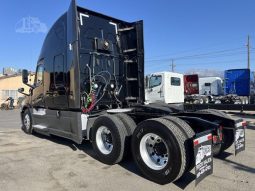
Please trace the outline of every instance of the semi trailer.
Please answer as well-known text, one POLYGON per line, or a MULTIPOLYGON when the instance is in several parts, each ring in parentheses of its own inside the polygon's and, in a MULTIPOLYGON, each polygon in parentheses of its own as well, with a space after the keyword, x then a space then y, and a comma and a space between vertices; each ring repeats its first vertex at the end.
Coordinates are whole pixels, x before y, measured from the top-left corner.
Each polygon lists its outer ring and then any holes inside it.
POLYGON ((188 75, 184 75, 185 99, 185 103, 198 104, 196 103, 205 104, 254 104, 255 93, 254 78, 254 74, 248 69, 233 69, 229 70, 224 70, 224 77, 223 81, 220 77, 203 77, 199 78, 197 74, 188 75), (199 88, 195 88, 198 84, 199 88))
MULTIPOLYGON (((177 180, 194 167, 195 163, 193 139, 198 143, 199 136, 206 135, 213 145, 212 152, 219 154, 231 146, 234 141, 235 129, 244 125, 242 119, 234 120, 222 112, 214 110, 208 110, 196 112, 186 112, 182 109, 163 103, 145 104, 144 81, 144 56, 143 33, 143 22, 139 21, 131 23, 117 19, 77 6, 75 0, 72 0, 70 7, 55 23, 49 31, 43 44, 36 68, 35 80, 33 84, 28 84, 28 71, 24 69, 22 73, 22 82, 30 87, 30 92, 24 92, 23 87, 18 90, 27 96, 22 103, 21 112, 22 128, 25 133, 31 134, 35 132, 49 136, 54 135, 72 140, 78 144, 84 144, 83 140, 90 140, 99 161, 109 165, 117 164, 128 156, 132 155, 135 163, 145 177, 159 184, 165 184, 177 180)), ((181 79, 173 79, 171 83, 178 84, 183 83, 181 79)), ((152 91, 158 86, 151 86, 152 91)), ((155 76, 150 77, 156 80, 155 76)))
POLYGON ((208 103, 212 102, 212 97, 209 93, 210 89, 207 91, 208 87, 207 89, 208 84, 201 86, 200 77, 199 79, 198 74, 192 74, 188 75, 184 75, 184 90, 185 98, 184 102, 188 104, 201 104, 208 103), (203 91, 202 89, 203 87, 203 91), (204 93, 201 93, 202 92, 204 93))
POLYGON ((223 86, 222 88, 223 80, 219 77, 202 77, 200 78, 199 79, 199 94, 202 95, 207 95, 218 96, 223 95, 223 86))
POLYGON ((251 69, 229 69, 231 70, 226 70, 224 73, 224 95, 229 95, 229 98, 231 95, 231 100, 230 98, 228 99, 223 97, 221 100, 223 103, 228 102, 246 104, 254 104, 255 92, 254 72, 253 74, 250 70, 251 69))

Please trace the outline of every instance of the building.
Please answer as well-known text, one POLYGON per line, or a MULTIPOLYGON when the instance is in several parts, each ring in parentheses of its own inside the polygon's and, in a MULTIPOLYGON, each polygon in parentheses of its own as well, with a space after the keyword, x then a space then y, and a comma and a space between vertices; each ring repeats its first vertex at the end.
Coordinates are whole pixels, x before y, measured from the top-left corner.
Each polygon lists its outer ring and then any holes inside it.
POLYGON ((18 71, 18 70, 11 67, 7 67, 3 68, 3 75, 13 75, 19 72, 18 71))
MULTIPOLYGON (((21 74, 13 74, 15 75, 1 76, 0 79, 0 104, 4 103, 5 102, 7 98, 12 97, 14 100, 14 105, 17 105, 17 102, 18 98, 23 97, 25 95, 18 93, 18 89, 23 87, 25 91, 23 92, 28 93, 30 88, 22 83, 22 78, 21 74)), ((34 81, 35 74, 30 74, 29 77, 30 84, 32 84, 34 81)))

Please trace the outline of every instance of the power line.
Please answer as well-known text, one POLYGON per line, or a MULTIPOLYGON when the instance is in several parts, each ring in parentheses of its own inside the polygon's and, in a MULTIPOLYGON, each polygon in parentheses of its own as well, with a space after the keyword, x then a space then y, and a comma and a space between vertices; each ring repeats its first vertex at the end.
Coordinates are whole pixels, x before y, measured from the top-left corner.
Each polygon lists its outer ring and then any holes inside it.
MULTIPOLYGON (((192 57, 205 56, 209 55, 213 55, 223 53, 231 52, 244 49, 245 48, 236 48, 234 49, 228 49, 217 51, 213 51, 205 53, 196 54, 184 56, 172 58, 167 58, 170 59, 176 59, 174 60, 180 59, 192 57)), ((161 60, 163 59, 149 59, 146 61, 150 61, 161 60)))
MULTIPOLYGON (((205 49, 218 46, 220 45, 220 46, 224 45, 228 45, 230 44, 225 42, 223 43, 219 43, 213 44, 209 46, 202 46, 197 48, 185 50, 179 52, 175 52, 171 53, 158 55, 151 57, 148 58, 148 60, 150 59, 161 58, 159 57, 164 57, 168 56, 169 57, 173 57, 177 55, 183 54, 184 53, 193 52, 198 50, 205 49)), ((240 40, 241 38, 242 37, 238 38, 240 40)), ((236 37, 235 39, 237 39, 236 37)), ((243 40, 243 37, 242 38, 243 40)))
POLYGON ((242 48, 236 48, 234 49, 229 49, 217 51, 210 52, 204 53, 199 54, 191 55, 180 57, 174 58, 176 59, 180 59, 194 57, 206 56, 210 55, 214 55, 217 54, 215 55, 228 52, 232 52, 234 51, 244 49, 242 48))
MULTIPOLYGON (((211 59, 223 57, 228 57, 240 55, 245 54, 247 54, 247 51, 243 50, 245 51, 239 51, 226 53, 216 54, 200 56, 188 56, 180 58, 176 58, 173 60, 190 60, 207 59, 211 59)), ((168 62, 172 60, 174 58, 168 58, 167 59, 163 59, 147 60, 144 61, 148 62, 155 62, 164 61, 168 61, 168 62)))
MULTIPOLYGON (((208 62, 192 63, 187 64, 181 63, 179 63, 178 66, 182 66, 186 65, 190 66, 191 65, 210 65, 208 64, 212 65, 211 64, 215 65, 222 64, 220 65, 224 64, 238 62, 245 62, 245 60, 244 59, 241 59, 237 60, 229 60, 225 61, 213 62, 208 62)), ((158 64, 156 65, 145 66, 146 69, 151 68, 149 69, 159 67, 158 64)), ((161 66, 163 67, 167 67, 167 63, 162 63, 161 66)))

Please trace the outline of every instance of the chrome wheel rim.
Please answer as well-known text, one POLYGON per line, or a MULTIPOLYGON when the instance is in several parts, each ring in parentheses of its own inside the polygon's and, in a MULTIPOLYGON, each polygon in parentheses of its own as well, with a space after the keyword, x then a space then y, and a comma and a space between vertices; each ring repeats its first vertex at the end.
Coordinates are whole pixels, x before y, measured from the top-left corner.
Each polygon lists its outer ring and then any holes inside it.
POLYGON ((30 118, 29 114, 26 114, 24 117, 24 125, 27 130, 31 129, 30 128, 30 118))
POLYGON ((154 170, 161 170, 167 166, 169 159, 169 151, 167 146, 164 140, 159 136, 153 133, 149 133, 145 135, 144 135, 141 140, 140 143, 140 154, 145 164, 150 168, 154 170))
POLYGON ((113 148, 112 137, 111 131, 106 127, 104 126, 100 126, 102 127, 99 127, 96 133, 96 142, 97 146, 101 153, 106 154, 104 155, 110 154, 113 148))

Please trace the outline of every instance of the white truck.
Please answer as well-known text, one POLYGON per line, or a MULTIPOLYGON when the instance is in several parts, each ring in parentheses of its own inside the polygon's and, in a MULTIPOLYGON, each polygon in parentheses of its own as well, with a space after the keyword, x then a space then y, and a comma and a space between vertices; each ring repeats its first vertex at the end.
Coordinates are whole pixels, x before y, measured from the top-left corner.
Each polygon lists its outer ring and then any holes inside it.
POLYGON ((176 73, 172 72, 168 72, 166 71, 164 72, 159 72, 151 74, 146 76, 145 100, 147 104, 151 103, 158 103, 162 102, 164 103, 173 104, 184 103, 184 91, 183 74, 176 73))
POLYGON ((199 94, 202 95, 211 95, 216 96, 223 95, 223 88, 222 83, 223 85, 223 80, 219 77, 201 77, 203 78, 199 78, 199 94))

